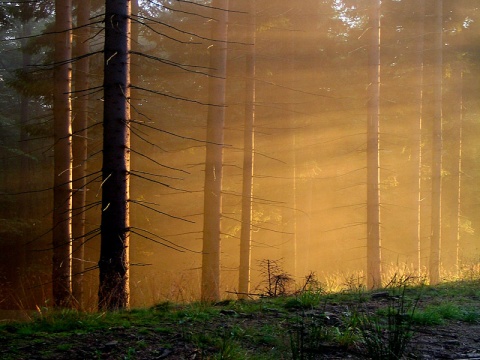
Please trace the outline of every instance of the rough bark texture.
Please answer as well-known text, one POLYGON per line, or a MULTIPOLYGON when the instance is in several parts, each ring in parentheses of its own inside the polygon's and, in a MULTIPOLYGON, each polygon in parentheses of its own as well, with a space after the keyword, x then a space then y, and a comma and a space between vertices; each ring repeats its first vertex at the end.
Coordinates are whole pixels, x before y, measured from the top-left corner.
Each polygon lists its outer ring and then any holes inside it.
POLYGON ((239 291, 239 298, 247 298, 250 291, 251 251, 252 221, 253 172, 254 170, 254 130, 255 108, 255 13, 256 9, 255 0, 250 0, 247 11, 250 15, 250 20, 247 30, 246 43, 250 44, 246 54, 246 62, 245 105, 243 169, 242 198, 242 213, 240 243, 239 291))
POLYGON ((370 0, 370 37, 368 73, 369 80, 368 97, 368 117, 367 140, 367 271, 366 275, 368 288, 378 288, 381 284, 381 248, 380 225, 380 203, 379 180, 380 173, 379 160, 379 121, 380 105, 379 101, 380 95, 380 0, 370 0))
POLYGON ((431 284, 437 284, 440 280, 440 260, 441 238, 441 201, 442 179, 442 122, 443 114, 442 110, 443 82, 443 0, 435 0, 435 26, 434 71, 434 113, 433 128, 432 151, 432 194, 431 217, 430 257, 429 276, 429 280, 431 284))
POLYGON ((99 266, 100 273, 99 296, 99 309, 126 309, 129 305, 129 205, 130 135, 128 126, 129 120, 129 84, 130 8, 130 0, 106 0, 105 25, 104 74, 104 117, 103 121, 104 131, 103 141, 102 194, 101 247, 99 266))
POLYGON ((55 21, 55 47, 54 60, 55 64, 54 71, 54 194, 53 227, 52 233, 53 239, 53 264, 52 279, 53 301, 54 306, 63 307, 70 306, 71 294, 71 217, 72 205, 71 198, 72 182, 71 117, 71 101, 70 97, 71 87, 71 49, 72 8, 70 0, 56 0, 55 5, 56 12, 55 21))
POLYGON ((225 106, 227 43, 228 0, 214 0, 211 5, 219 10, 213 16, 217 21, 212 23, 211 38, 223 41, 214 43, 210 48, 210 67, 216 77, 209 77, 209 93, 210 105, 208 112, 207 127, 206 163, 205 168, 203 244, 202 265, 201 301, 217 301, 220 297, 219 289, 220 281, 220 231, 222 196, 222 172, 225 106))
MULTIPOLYGON (((72 197, 73 205, 72 232, 73 239, 72 244, 72 293, 78 307, 82 308, 83 299, 84 251, 85 219, 86 189, 87 143, 88 109, 88 92, 77 92, 89 89, 89 59, 85 58, 75 62, 75 68, 74 83, 77 94, 73 104, 73 111, 74 117, 72 122, 73 132, 73 193, 72 197)), ((88 38, 90 32, 88 27, 81 27, 89 23, 90 11, 90 0, 76 0, 77 18, 77 26, 79 29, 75 31, 75 56, 82 56, 89 52, 88 38)))

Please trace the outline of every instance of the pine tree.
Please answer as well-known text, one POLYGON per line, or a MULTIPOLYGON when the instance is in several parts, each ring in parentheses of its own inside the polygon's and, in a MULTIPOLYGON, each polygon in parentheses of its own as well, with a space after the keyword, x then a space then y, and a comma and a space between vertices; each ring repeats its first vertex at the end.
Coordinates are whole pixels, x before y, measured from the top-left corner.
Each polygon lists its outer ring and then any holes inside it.
POLYGON ((99 308, 108 310, 127 308, 129 304, 129 189, 130 155, 130 136, 129 125, 130 117, 129 94, 130 6, 130 0, 107 0, 105 12, 105 36, 104 59, 104 104, 103 125, 102 202, 101 237, 101 245, 99 265, 100 274, 99 293, 99 308))

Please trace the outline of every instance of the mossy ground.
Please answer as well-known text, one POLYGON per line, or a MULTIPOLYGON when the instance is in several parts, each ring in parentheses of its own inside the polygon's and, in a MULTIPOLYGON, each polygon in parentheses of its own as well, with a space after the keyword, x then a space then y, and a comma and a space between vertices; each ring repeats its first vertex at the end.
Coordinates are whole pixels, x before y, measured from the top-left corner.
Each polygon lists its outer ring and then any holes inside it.
MULTIPOLYGON (((150 308, 108 313, 84 313, 73 311, 40 310, 31 321, 6 323, 0 326, 0 359, 7 359, 259 359, 368 359, 359 325, 358 316, 381 317, 388 313, 388 308, 399 295, 394 288, 388 288, 381 292, 372 293, 358 290, 332 294, 326 294, 312 289, 290 296, 243 301, 227 301, 217 304, 184 304, 162 303, 150 308)), ((415 304, 414 313, 409 315, 413 326, 413 336, 403 357, 413 359, 451 359, 480 357, 480 282, 455 282, 434 287, 422 286, 406 287, 401 295, 409 306, 415 304)))

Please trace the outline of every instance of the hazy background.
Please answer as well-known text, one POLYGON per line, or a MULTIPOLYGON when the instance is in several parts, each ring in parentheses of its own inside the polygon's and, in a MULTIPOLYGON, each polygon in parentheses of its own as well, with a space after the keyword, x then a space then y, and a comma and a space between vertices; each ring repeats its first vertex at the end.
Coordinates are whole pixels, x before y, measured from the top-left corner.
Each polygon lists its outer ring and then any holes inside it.
MULTIPOLYGON (((367 1, 315 0, 293 1, 258 1, 256 15, 242 12, 246 7, 244 0, 230 0, 230 5, 224 160, 222 235, 222 295, 233 298, 238 282, 245 91, 245 55, 251 44, 245 44, 245 28, 256 16, 256 78, 255 145, 252 259, 252 289, 262 284, 260 261, 266 259, 281 261, 284 269, 299 282, 311 271, 334 290, 352 277, 363 283, 366 255, 366 164, 368 21, 367 1)), ((151 202, 149 208, 131 203, 131 223, 134 228, 130 243, 132 306, 148 305, 162 300, 185 301, 198 300, 201 264, 206 117, 208 106, 207 76, 132 55, 133 84, 165 95, 142 91, 132 91, 132 119, 145 122, 149 127, 132 124, 132 169, 139 175, 131 178, 131 199, 151 202)), ((51 250, 52 166, 51 69, 37 65, 50 63, 52 51, 49 35, 18 41, 25 26, 1 29, 0 96, 0 307, 41 305, 49 298, 51 250), (22 45, 32 55, 28 75, 17 73, 22 56, 22 45), (28 92, 29 122, 20 124, 21 92, 28 92)), ((429 257, 432 94, 433 0, 426 0, 425 34, 418 33, 417 0, 383 0, 382 4, 381 55, 381 191, 382 265, 386 278, 397 271, 418 274, 417 224, 415 182, 419 179, 416 165, 418 138, 421 134, 422 147, 420 272, 424 273, 429 257), (424 34, 423 130, 419 135, 418 80, 421 73, 415 45, 424 34)), ((444 51, 442 243, 442 267, 444 278, 467 276, 479 261, 478 229, 480 225, 478 180, 480 169, 479 80, 479 31, 480 9, 476 0, 444 1, 444 51), (458 175, 461 128, 461 179, 458 175), (457 211, 459 183, 461 214, 457 211)), ((208 67, 210 42, 190 34, 209 38, 212 12, 205 6, 169 0, 161 4, 184 12, 170 11, 153 2, 140 1, 140 14, 170 26, 146 20, 134 49, 179 63, 208 67), (164 35, 198 44, 183 44, 171 40, 164 35)), ((87 231, 98 229, 100 222, 100 181, 95 175, 101 168, 102 109, 101 92, 92 92, 90 104, 89 154, 89 176, 87 231)), ((88 236, 85 265, 95 267, 99 256, 99 236, 88 236)), ((91 58, 91 87, 102 85, 102 58, 100 53, 91 58)), ((95 269, 84 274, 91 303, 94 307, 98 274, 95 269)), ((51 17, 30 24, 33 35, 50 27, 51 17)), ((91 39, 91 51, 100 50, 103 40, 101 31, 91 39)), ((102 14, 101 6, 97 3, 93 14, 102 14)), ((102 24, 96 24, 92 32, 96 34, 102 24)))

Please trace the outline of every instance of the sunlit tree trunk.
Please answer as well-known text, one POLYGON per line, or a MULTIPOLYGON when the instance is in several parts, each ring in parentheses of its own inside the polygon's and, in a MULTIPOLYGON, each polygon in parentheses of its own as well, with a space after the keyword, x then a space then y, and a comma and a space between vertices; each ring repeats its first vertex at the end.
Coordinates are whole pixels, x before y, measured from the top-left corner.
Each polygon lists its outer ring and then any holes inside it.
POLYGON ((442 160, 442 207, 441 212, 442 216, 441 239, 442 246, 441 257, 441 263, 443 268, 454 275, 454 271, 458 268, 457 259, 459 235, 458 231, 459 227, 460 201, 460 190, 459 185, 461 185, 461 158, 462 144, 461 140, 462 122, 462 100, 461 77, 461 66, 458 61, 450 61, 448 65, 450 72, 450 76, 446 76, 444 80, 444 87, 445 91, 443 97, 448 100, 451 105, 444 108, 443 115, 443 146, 444 150, 442 160))
POLYGON ((430 254, 429 279, 431 284, 436 284, 440 282, 440 260, 441 238, 441 200, 442 178, 442 123, 443 119, 442 108, 443 72, 443 0, 435 0, 435 18, 434 79, 433 85, 434 93, 434 110, 433 129, 432 152, 432 192, 430 254))
POLYGON ((288 160, 285 166, 287 175, 283 185, 283 189, 282 199, 285 203, 281 210, 282 232, 282 243, 281 247, 282 253, 282 266, 284 271, 294 279, 297 277, 297 238, 296 229, 297 225, 296 210, 297 181, 296 176, 296 136, 294 126, 294 122, 292 114, 293 110, 292 106, 288 106, 290 114, 286 115, 288 126, 291 128, 285 131, 286 140, 284 144, 288 149, 287 152, 288 160))
MULTIPOLYGON (((296 203, 297 181, 296 176, 297 166, 296 141, 297 131, 296 126, 295 105, 294 105, 296 93, 287 90, 285 100, 285 112, 284 116, 285 122, 285 127, 284 132, 285 140, 283 144, 286 150, 286 155, 285 159, 286 163, 286 176, 282 201, 286 203, 282 210, 282 250, 283 266, 285 271, 294 278, 297 276, 297 239, 296 228, 297 224, 296 203)), ((295 60, 296 32, 289 29, 285 41, 287 42, 286 49, 286 59, 287 63, 284 70, 285 82, 289 88, 295 88, 295 60)))
POLYGON ((460 65, 459 73, 459 86, 460 100, 458 118, 458 155, 457 170, 456 174, 458 187, 457 198, 457 205, 456 228, 456 247, 455 260, 457 276, 459 276, 461 268, 460 260, 461 238, 461 231, 462 203, 461 199, 462 191, 462 167, 463 145, 463 118, 464 114, 463 93, 463 67, 464 66, 460 65))
POLYGON ((72 40, 72 11, 71 0, 55 0, 55 15, 54 93, 54 191, 53 228, 52 232, 53 240, 53 265, 52 278, 53 300, 54 306, 63 307, 70 307, 71 295, 71 223, 72 203, 71 199, 72 183, 71 114, 71 62, 72 52, 71 48, 72 40))
POLYGON ((451 75, 444 79, 444 87, 446 91, 443 95, 445 99, 449 99, 454 106, 449 106, 444 109, 443 146, 446 151, 444 151, 442 161, 442 169, 443 173, 442 182, 442 223, 441 234, 442 252, 441 260, 443 268, 449 270, 453 270, 458 277, 460 274, 460 237, 462 204, 461 199, 462 173, 462 143, 463 119, 462 66, 461 61, 450 61, 451 75))
MULTIPOLYGON (((132 19, 133 19, 137 20, 135 21, 132 20, 131 25, 132 42, 131 47, 132 49, 137 48, 138 48, 139 34, 139 27, 140 25, 136 17, 137 16, 139 15, 139 5, 138 0, 131 0, 131 7, 132 19)), ((135 71, 131 67, 131 73, 135 71)))
MULTIPOLYGON (((141 52, 140 45, 140 23, 138 19, 139 11, 139 5, 138 0, 131 0, 131 7, 132 18, 131 27, 131 50, 137 52, 141 52)), ((138 87, 141 86, 141 67, 139 62, 135 61, 137 59, 133 58, 132 60, 132 64, 130 68, 130 78, 131 84, 138 87)), ((131 111, 138 116, 136 113, 140 104, 140 97, 138 89, 131 89, 131 101, 130 103, 133 108, 131 111)))
POLYGON ((216 77, 209 77, 209 92, 210 106, 208 110, 206 156, 204 192, 204 214, 203 237, 201 297, 202 301, 217 301, 220 297, 219 287, 220 283, 220 234, 222 199, 223 151, 224 132, 226 80, 227 41, 228 17, 228 0, 214 0, 211 6, 218 9, 214 15, 216 21, 212 22, 211 39, 221 40, 210 46, 210 67, 212 72, 216 77))
POLYGON ((130 60, 129 56, 130 42, 130 0, 107 0, 105 12, 105 33, 104 66, 103 163, 101 238, 101 248, 99 264, 100 275, 99 292, 99 309, 120 309, 129 307, 129 202, 130 140, 129 123, 130 119, 129 96, 129 75, 130 60))
POLYGON ((379 179, 380 175, 379 158, 379 125, 380 103, 380 0, 370 0, 370 17, 369 22, 370 34, 368 76, 369 81, 368 92, 368 116, 367 139, 367 270, 366 277, 368 288, 378 288, 381 284, 381 247, 380 224, 380 202, 379 179))
MULTIPOLYGON (((74 83, 76 92, 76 97, 73 103, 73 119, 72 123, 73 131, 73 193, 72 197, 73 205, 72 232, 73 237, 72 246, 72 293, 78 307, 82 308, 83 304, 83 291, 84 259, 85 211, 86 197, 87 143, 88 107, 89 101, 88 97, 89 79, 89 58, 84 58, 75 63, 74 83)), ((75 48, 74 50, 76 58, 89 53, 89 45, 88 40, 90 31, 88 26, 90 15, 90 0, 76 0, 77 18, 77 30, 75 30, 75 48)))
POLYGON ((423 118, 423 103, 424 69, 424 58, 423 54, 424 50, 425 16, 425 0, 418 0, 414 14, 414 18, 417 23, 416 29, 416 33, 418 37, 416 44, 415 67, 416 65, 416 102, 415 106, 418 119, 413 148, 415 149, 416 155, 414 163, 414 169, 418 173, 413 194, 416 207, 416 218, 414 236, 413 238, 416 240, 416 257, 415 268, 418 276, 421 276, 421 220, 422 198, 422 164, 423 146, 422 142, 423 118))
POLYGON ((255 18, 256 7, 255 0, 250 0, 248 4, 249 22, 247 30, 246 42, 248 47, 246 55, 245 111, 244 132, 244 146, 242 200, 242 214, 240 244, 239 290, 239 298, 247 298, 250 291, 251 249, 252 223, 252 207, 253 185, 254 157, 254 130, 255 108, 255 30, 256 25, 255 18))

